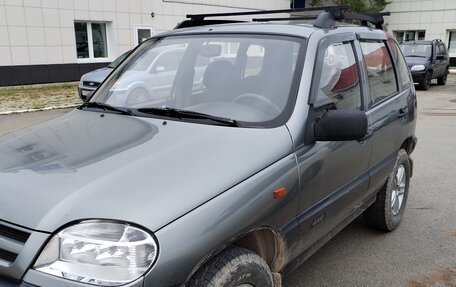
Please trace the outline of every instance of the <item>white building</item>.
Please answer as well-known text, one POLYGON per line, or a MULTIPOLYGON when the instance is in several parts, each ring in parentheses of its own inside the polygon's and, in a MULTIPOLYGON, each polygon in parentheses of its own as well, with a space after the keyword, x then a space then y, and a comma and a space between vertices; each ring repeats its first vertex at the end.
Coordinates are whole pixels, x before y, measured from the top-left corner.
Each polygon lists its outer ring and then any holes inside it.
POLYGON ((86 72, 105 65, 124 52, 132 48, 152 35, 171 29, 188 14, 267 9, 282 9, 290 7, 290 0, 0 0, 0 86, 77 80, 86 72))
POLYGON ((450 54, 450 66, 456 66, 456 0, 392 0, 392 2, 384 11, 391 11, 391 16, 384 19, 387 23, 388 30, 394 34, 399 42, 411 40, 426 40, 439 39, 443 40, 446 44, 450 54))

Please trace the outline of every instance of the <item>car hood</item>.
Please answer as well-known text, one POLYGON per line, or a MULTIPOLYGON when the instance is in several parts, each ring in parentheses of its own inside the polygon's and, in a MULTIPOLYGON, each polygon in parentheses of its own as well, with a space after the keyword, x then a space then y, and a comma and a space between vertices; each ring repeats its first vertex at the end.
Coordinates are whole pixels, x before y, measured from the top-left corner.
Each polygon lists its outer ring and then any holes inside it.
POLYGON ((405 57, 406 62, 409 67, 413 66, 414 65, 428 65, 430 62, 428 58, 420 57, 405 57))
POLYGON ((154 231, 188 212, 292 152, 291 138, 285 126, 271 129, 238 128, 135 117, 89 111, 75 110, 57 119, 0 138, 0 219, 35 230, 51 232, 68 223, 86 219, 110 219, 136 223, 154 231))
POLYGON ((86 81, 100 83, 104 81, 111 72, 114 69, 107 67, 99 69, 98 69, 88 73, 82 76, 81 81, 86 81))

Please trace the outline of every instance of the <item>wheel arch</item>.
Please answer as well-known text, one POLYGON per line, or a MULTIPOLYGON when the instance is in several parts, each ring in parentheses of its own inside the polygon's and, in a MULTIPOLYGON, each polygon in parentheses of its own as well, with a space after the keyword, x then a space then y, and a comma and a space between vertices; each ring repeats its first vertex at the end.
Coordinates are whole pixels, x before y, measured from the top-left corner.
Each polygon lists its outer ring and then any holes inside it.
POLYGON ((416 144, 416 138, 412 137, 408 137, 402 144, 400 148, 400 149, 404 149, 409 156, 410 166, 410 177, 414 176, 413 175, 413 162, 411 158, 410 159, 410 154, 414 151, 416 144))
POLYGON ((234 245, 245 248, 258 254, 267 264, 270 268, 272 272, 279 272, 281 268, 285 265, 285 248, 284 239, 275 231, 269 227, 260 227, 234 237, 226 243, 215 248, 209 252, 196 264, 187 278, 186 282, 188 282, 192 277, 203 265, 229 247, 234 245))
POLYGON ((412 137, 411 136, 406 139, 405 139, 403 143, 401 144, 400 149, 404 149, 407 153, 409 156, 413 151, 414 149, 416 144, 416 140, 412 137))

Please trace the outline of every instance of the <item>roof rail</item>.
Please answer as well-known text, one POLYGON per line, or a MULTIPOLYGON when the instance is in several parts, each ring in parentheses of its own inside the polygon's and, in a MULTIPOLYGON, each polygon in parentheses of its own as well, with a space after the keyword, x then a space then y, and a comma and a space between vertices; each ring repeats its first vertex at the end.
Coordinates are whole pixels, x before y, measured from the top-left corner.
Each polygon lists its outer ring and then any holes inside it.
POLYGON ((332 6, 316 7, 273 10, 262 10, 238 12, 219 13, 207 14, 190 14, 185 16, 190 20, 185 20, 177 25, 175 29, 216 24, 233 23, 244 22, 246 21, 226 20, 208 20, 205 18, 214 17, 245 16, 250 15, 261 15, 272 14, 293 13, 306 12, 323 11, 319 15, 311 16, 312 15, 282 18, 254 18, 250 21, 256 22, 279 21, 302 20, 316 19, 313 25, 319 28, 330 28, 335 26, 337 20, 357 20, 361 21, 361 25, 366 26, 370 23, 374 25, 378 29, 383 29, 384 20, 383 16, 390 16, 389 12, 363 14, 347 13, 344 11, 350 7, 349 5, 341 5, 339 6, 332 6))
POLYGON ((220 17, 235 16, 258 15, 272 14, 289 13, 307 12, 318 11, 340 11, 346 9, 350 7, 349 5, 342 5, 338 6, 328 6, 318 7, 298 8, 290 9, 268 10, 257 10, 253 11, 233 12, 222 13, 202 14, 189 14, 185 16, 192 20, 202 20, 208 17, 220 17))
POLYGON ((339 6, 329 6, 319 7, 299 8, 290 9, 270 10, 257 10, 253 11, 233 12, 222 13, 202 14, 189 14, 185 16, 190 20, 185 20, 177 25, 175 28, 176 29, 214 24, 233 23, 240 22, 244 22, 246 21, 223 20, 207 20, 204 18, 215 17, 245 16, 252 15, 262 15, 271 14, 292 13, 307 12, 320 11, 325 11, 330 12, 333 14, 341 14, 343 10, 349 8, 349 5, 341 5, 339 6))

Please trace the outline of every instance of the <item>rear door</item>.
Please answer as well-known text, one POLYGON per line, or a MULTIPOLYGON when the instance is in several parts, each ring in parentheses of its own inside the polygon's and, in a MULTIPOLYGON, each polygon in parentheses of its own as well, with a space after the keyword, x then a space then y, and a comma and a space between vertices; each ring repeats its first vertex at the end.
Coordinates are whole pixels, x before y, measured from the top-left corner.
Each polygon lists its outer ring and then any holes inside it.
MULTIPOLYGON (((392 52, 389 48, 386 36, 372 33, 368 34, 360 35, 360 46, 366 72, 368 76, 366 85, 368 97, 368 116, 372 122, 371 132, 373 144, 373 148, 369 162, 370 174, 370 183, 369 190, 370 194, 377 192, 384 184, 395 163, 398 151, 407 136, 407 131, 403 126, 408 123, 409 114, 410 108, 408 102, 411 87, 406 85, 402 86, 402 81, 398 81, 399 77, 395 67, 396 64, 392 56, 392 52)), ((394 51, 394 55, 398 56, 398 51, 394 51)), ((403 72, 405 78, 408 74, 403 72)), ((406 84, 408 80, 404 78, 406 84)))
MULTIPOLYGON (((300 224, 301 251, 312 245, 316 241, 332 231, 357 208, 361 205, 368 187, 368 165, 371 148, 371 142, 345 141, 317 141, 301 147, 296 153, 300 174, 300 186, 301 196, 299 205, 298 220, 300 224)), ((364 110, 364 101, 362 95, 361 80, 362 76, 359 72, 361 68, 356 60, 355 45, 356 38, 354 34, 345 34, 334 37, 329 37, 320 42, 316 60, 310 104, 310 114, 315 114, 308 121, 317 120, 330 110, 364 110)))

